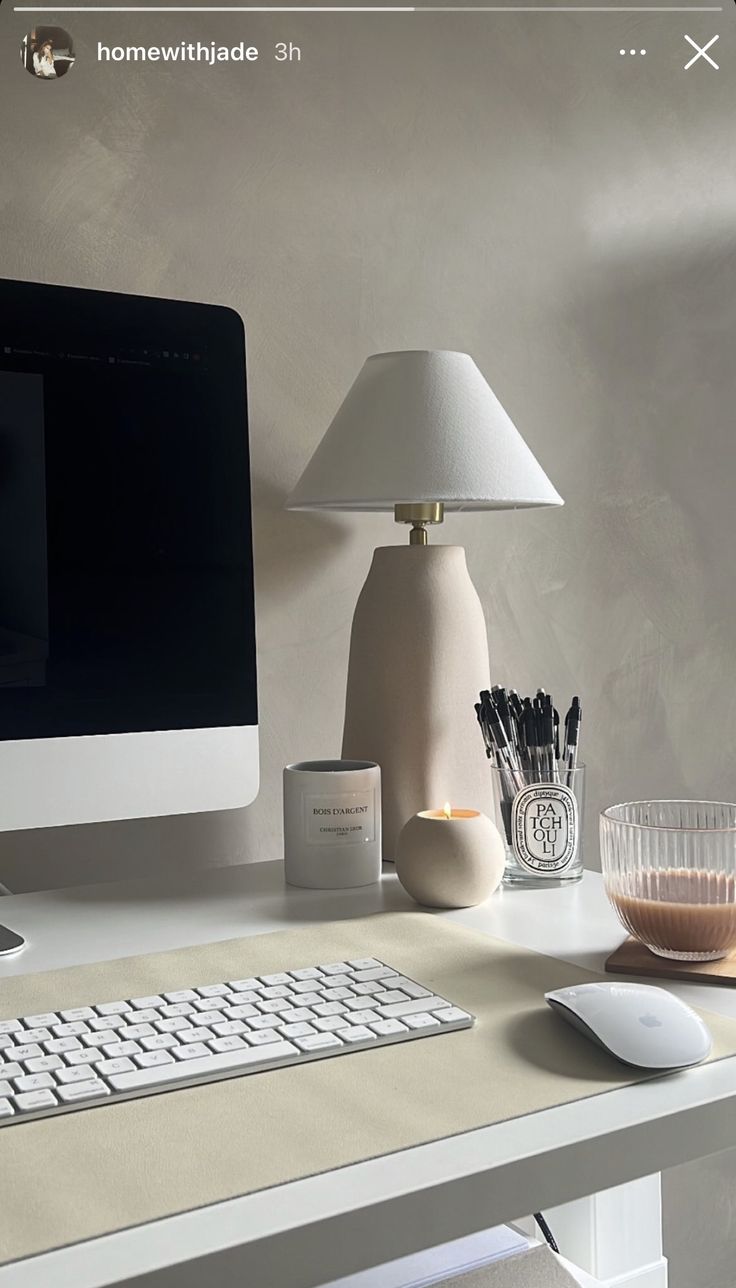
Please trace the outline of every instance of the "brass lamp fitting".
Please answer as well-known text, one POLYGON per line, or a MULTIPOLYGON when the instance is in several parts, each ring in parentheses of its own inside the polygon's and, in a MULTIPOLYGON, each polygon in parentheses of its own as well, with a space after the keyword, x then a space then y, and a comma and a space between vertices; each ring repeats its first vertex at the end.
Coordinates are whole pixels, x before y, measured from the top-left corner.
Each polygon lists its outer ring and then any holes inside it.
POLYGON ((394 505, 394 516, 396 522, 412 525, 409 537, 410 545, 428 545, 428 539, 427 526, 442 523, 444 518, 444 504, 440 502, 421 502, 419 503, 402 503, 394 505))

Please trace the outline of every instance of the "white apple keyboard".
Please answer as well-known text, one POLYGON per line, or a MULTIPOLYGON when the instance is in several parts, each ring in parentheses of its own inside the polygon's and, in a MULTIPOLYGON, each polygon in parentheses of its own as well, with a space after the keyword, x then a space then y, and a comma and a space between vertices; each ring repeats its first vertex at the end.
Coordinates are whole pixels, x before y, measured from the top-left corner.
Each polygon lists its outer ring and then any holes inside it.
POLYGON ((144 997, 110 1001, 0 1021, 0 1127, 65 1112, 239 1076, 468 1028, 475 1017, 374 957, 280 971, 273 974, 189 987, 144 997))

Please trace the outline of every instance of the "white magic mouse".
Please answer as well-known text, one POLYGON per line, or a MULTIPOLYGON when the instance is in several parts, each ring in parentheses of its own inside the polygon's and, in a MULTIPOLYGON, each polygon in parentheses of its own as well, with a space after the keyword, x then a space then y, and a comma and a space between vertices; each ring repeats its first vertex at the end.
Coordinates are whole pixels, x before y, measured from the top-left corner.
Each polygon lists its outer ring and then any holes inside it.
POLYGON ((546 992, 545 999, 556 1013, 619 1060, 629 1065, 651 1069, 678 1069, 698 1064, 708 1056, 712 1043, 711 1033, 701 1018, 687 1005, 662 987, 626 982, 594 982, 546 992))

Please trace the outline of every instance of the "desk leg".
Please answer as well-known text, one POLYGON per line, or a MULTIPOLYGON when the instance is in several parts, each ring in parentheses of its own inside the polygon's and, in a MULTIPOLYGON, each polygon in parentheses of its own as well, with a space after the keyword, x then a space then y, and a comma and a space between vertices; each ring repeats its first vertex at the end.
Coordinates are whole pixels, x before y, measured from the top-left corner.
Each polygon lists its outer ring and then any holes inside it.
POLYGON ((667 1263, 662 1253, 661 1191, 659 1173, 553 1208, 547 1208, 544 1213, 562 1253, 567 1259, 592 1275, 602 1288, 667 1288, 667 1263))

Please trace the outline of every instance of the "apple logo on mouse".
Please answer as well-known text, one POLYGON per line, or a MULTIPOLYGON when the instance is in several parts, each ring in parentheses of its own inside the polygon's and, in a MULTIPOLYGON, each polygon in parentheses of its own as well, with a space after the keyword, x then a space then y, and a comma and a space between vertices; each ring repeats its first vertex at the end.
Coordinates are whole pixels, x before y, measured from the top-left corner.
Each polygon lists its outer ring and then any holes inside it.
POLYGON ((653 1014, 649 1013, 639 1017, 639 1023, 647 1027, 661 1027, 663 1022, 653 1014))

